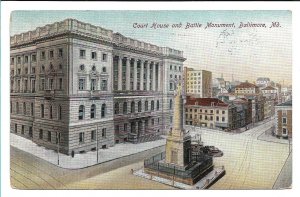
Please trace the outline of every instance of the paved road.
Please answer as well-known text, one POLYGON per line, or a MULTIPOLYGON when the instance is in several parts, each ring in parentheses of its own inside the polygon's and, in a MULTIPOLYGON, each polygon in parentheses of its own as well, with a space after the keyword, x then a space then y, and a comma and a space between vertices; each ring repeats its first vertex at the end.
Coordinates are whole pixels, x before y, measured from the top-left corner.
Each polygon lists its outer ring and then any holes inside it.
POLYGON ((74 182, 78 182, 100 174, 102 174, 115 169, 135 163, 143 161, 144 159, 163 151, 165 146, 161 146, 150 150, 145 152, 142 152, 122 158, 118 159, 98 165, 78 170, 73 170, 63 169, 56 166, 32 155, 15 148, 11 146, 11 162, 10 160, 11 183, 12 187, 20 189, 63 189, 68 187, 66 186, 74 182))

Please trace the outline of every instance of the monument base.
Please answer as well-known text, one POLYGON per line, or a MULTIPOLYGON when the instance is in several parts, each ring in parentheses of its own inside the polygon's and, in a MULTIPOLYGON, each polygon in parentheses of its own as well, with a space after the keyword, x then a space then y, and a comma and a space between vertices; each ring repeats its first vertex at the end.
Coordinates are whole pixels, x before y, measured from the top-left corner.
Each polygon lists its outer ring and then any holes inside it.
POLYGON ((195 161, 191 162, 188 166, 182 167, 167 163, 163 160, 146 165, 144 165, 144 169, 145 173, 162 178, 171 180, 189 185, 193 185, 196 183, 210 172, 212 171, 214 167, 213 165, 212 158, 210 157, 203 156, 200 161, 195 161))

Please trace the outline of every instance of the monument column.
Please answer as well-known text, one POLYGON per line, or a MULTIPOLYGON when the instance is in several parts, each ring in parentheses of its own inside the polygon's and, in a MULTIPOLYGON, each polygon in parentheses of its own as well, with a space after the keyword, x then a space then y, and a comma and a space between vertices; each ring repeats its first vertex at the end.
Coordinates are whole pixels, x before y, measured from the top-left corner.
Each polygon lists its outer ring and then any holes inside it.
POLYGON ((150 89, 150 65, 149 61, 147 61, 146 66, 147 71, 146 74, 146 90, 149 91, 150 89))
POLYGON ((143 87, 144 81, 144 77, 143 79, 144 75, 144 62, 145 61, 141 60, 140 67, 141 68, 140 71, 140 90, 143 91, 144 89, 144 85, 143 87))
POLYGON ((126 59, 126 90, 130 90, 130 65, 131 67, 130 63, 130 59, 128 56, 126 59))
POLYGON ((137 88, 137 59, 134 59, 134 64, 133 79, 133 90, 135 90, 136 92, 137 88))
POLYGON ((118 90, 122 90, 122 58, 123 57, 119 56, 118 61, 118 90))

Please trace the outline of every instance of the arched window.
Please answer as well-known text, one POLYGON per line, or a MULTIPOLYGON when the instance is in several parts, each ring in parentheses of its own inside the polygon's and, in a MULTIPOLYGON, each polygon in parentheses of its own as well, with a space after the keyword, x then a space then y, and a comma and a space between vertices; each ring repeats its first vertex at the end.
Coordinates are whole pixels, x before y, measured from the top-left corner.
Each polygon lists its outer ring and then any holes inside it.
POLYGON ((173 105, 172 100, 171 98, 169 104, 169 109, 172 109, 173 105))
POLYGON ((145 111, 148 111, 148 101, 145 101, 145 111))
POLYGON ((115 103, 114 110, 114 114, 119 114, 119 103, 115 103))
POLYGON ((24 101, 23 106, 23 114, 26 115, 26 103, 24 101))
POLYGON ((133 100, 131 103, 131 113, 134 113, 135 111, 135 102, 133 100))
POLYGON ((127 114, 127 102, 124 102, 123 105, 123 114, 127 114))
POLYGON ((49 118, 52 119, 53 117, 53 109, 52 105, 50 105, 49 110, 49 118))
POLYGON ((151 111, 154 111, 154 101, 152 99, 151 104, 151 111))
POLYGON ((157 100, 156 105, 157 110, 159 110, 159 100, 157 100))
POLYGON ((101 109, 101 118, 104 118, 106 114, 106 104, 102 104, 101 109))
POLYGON ((140 100, 138 103, 138 112, 141 112, 142 110, 142 104, 140 100))
POLYGON ((96 116, 96 105, 94 104, 92 104, 91 107, 90 115, 91 119, 95 118, 96 116))
POLYGON ((58 107, 58 119, 61 120, 62 118, 62 108, 60 104, 58 107))
POLYGON ((84 107, 85 106, 81 105, 79 107, 79 117, 78 115, 79 120, 83 120, 84 118, 84 107))

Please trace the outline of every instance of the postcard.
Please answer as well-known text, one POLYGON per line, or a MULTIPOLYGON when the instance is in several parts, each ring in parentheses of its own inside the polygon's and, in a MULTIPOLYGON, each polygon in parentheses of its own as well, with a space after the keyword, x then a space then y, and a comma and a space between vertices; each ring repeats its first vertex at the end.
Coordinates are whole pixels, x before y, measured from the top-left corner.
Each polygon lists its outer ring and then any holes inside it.
POLYGON ((113 189, 158 190, 169 190, 178 189, 187 190, 283 189, 292 188, 292 12, 287 10, 243 11, 231 10, 153 10, 149 11, 117 10, 71 11, 20 10, 11 12, 10 34, 10 183, 12 188, 23 190, 113 189))

